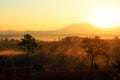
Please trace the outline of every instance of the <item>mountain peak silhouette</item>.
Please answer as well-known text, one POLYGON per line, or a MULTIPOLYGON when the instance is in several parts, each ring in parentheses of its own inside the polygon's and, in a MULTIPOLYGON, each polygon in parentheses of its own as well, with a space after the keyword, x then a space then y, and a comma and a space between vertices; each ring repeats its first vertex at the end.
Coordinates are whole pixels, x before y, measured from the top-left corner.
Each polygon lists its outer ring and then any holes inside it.
POLYGON ((71 24, 57 31, 59 32, 67 34, 68 33, 69 34, 70 33, 74 34, 75 33, 83 33, 81 34, 85 33, 89 33, 90 31, 90 33, 96 30, 96 27, 95 27, 88 23, 79 24, 75 23, 71 24))

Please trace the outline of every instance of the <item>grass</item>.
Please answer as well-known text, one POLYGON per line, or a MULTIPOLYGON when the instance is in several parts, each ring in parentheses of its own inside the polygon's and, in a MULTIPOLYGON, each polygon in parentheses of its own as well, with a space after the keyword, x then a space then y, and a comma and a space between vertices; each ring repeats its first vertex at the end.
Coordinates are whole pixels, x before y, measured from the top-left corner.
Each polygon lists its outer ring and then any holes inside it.
POLYGON ((118 73, 117 75, 114 71, 110 70, 97 70, 93 72, 95 73, 91 74, 89 70, 73 70, 69 71, 71 70, 67 71, 46 71, 42 72, 33 70, 30 70, 29 74, 26 70, 26 68, 22 69, 24 68, 13 69, 15 70, 8 68, 10 69, 6 69, 6 70, 0 72, 0 80, 119 80, 119 76, 120 77, 118 73))

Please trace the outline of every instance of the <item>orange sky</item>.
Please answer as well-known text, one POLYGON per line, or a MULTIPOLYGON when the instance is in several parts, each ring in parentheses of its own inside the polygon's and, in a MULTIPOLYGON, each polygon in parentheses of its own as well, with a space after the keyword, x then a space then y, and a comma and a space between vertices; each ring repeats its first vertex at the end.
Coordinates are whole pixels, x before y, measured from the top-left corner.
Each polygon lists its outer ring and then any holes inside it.
POLYGON ((0 0, 0 28, 1 26, 0 30, 15 30, 19 31, 24 30, 52 30, 59 29, 67 25, 74 23, 80 23, 89 22, 93 21, 94 22, 92 18, 93 18, 95 14, 94 13, 96 12, 94 12, 98 6, 102 6, 104 5, 112 8, 116 14, 118 18, 118 22, 120 21, 119 18, 120 10, 119 12, 120 6, 120 0, 0 0))

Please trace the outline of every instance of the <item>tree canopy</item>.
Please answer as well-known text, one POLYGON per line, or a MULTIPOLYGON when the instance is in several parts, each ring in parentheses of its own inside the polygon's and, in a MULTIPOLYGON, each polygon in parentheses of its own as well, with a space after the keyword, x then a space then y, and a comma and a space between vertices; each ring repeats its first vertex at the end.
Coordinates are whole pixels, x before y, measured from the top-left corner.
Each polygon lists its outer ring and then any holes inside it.
POLYGON ((25 34, 24 37, 25 38, 22 38, 18 45, 20 50, 24 51, 26 54, 33 53, 35 48, 39 45, 37 43, 35 39, 36 38, 34 38, 30 35, 29 34, 25 34))

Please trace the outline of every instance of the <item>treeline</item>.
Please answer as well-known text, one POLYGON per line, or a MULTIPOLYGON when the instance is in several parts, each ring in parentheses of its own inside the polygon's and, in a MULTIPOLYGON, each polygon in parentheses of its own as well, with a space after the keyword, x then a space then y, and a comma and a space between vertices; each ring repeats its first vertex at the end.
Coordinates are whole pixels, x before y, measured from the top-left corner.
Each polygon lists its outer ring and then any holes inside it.
POLYGON ((19 73, 20 72, 29 72, 27 71, 34 72, 45 72, 64 71, 79 71, 83 70, 88 71, 92 73, 97 70, 103 70, 108 71, 110 70, 114 72, 119 73, 120 71, 120 39, 117 37, 114 38, 116 39, 106 40, 102 39, 98 36, 96 36, 93 38, 85 37, 87 38, 82 38, 75 36, 71 37, 67 37, 59 41, 47 42, 42 41, 38 41, 30 35, 29 34, 25 34, 21 40, 12 40, 6 39, 4 40, 0 40, 0 49, 3 50, 12 49, 12 50, 16 49, 21 51, 25 53, 24 54, 18 55, 4 56, 0 56, 0 70, 1 72, 9 70, 9 72, 16 71, 19 73))
MULTIPOLYGON (((5 38, 0 40, 0 52, 4 51, 5 50, 18 50, 25 54, 21 54, 5 55, 0 56, 0 75, 2 72, 2 76, 5 72, 5 75, 8 74, 7 76, 13 76, 14 80, 25 80, 29 78, 29 80, 31 80, 31 78, 45 80, 55 80, 59 78, 61 78, 58 80, 65 80, 63 79, 72 80, 97 80, 119 80, 120 78, 120 40, 117 36, 113 39, 101 39, 98 35, 93 38, 88 38, 90 37, 83 38, 75 36, 67 37, 64 38, 59 41, 47 42, 43 41, 39 41, 37 40, 29 34, 25 34, 21 40, 17 40, 5 38), (21 75, 22 76, 20 79, 16 79, 21 75)), ((0 77, 1 79, 1 74, 0 77)))

